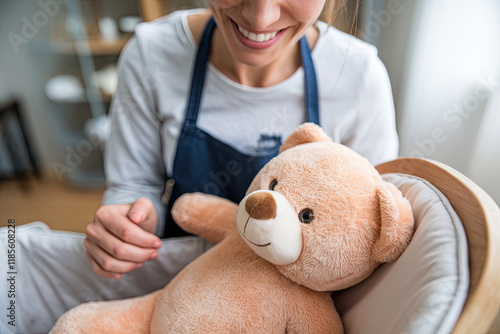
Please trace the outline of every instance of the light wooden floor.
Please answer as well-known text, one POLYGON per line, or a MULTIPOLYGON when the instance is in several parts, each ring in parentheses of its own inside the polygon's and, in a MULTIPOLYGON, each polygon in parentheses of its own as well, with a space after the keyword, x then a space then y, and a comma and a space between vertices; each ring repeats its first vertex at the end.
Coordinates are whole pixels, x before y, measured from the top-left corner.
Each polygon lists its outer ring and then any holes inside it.
POLYGON ((34 221, 41 221, 49 225, 52 229, 73 231, 78 232, 84 232, 86 226, 92 219, 96 210, 100 205, 102 196, 103 188, 83 189, 79 189, 71 188, 53 180, 45 179, 41 181, 32 180, 30 183, 30 188, 27 192, 23 192, 16 181, 0 181, 0 226, 6 226, 8 219, 13 218, 16 220, 16 226, 34 221))
MULTIPOLYGON (((49 225, 52 229, 73 231, 78 232, 84 232, 85 227, 92 219, 95 211, 100 205, 103 189, 77 189, 68 187, 56 181, 46 180, 31 182, 31 190, 25 193, 20 188, 17 182, 13 181, 4 181, 0 183, 0 226, 6 226, 8 218, 15 218, 17 226, 23 224, 34 221, 41 221, 49 225)), ((500 317, 497 317, 496 321, 488 333, 491 334, 500 334, 500 317)))

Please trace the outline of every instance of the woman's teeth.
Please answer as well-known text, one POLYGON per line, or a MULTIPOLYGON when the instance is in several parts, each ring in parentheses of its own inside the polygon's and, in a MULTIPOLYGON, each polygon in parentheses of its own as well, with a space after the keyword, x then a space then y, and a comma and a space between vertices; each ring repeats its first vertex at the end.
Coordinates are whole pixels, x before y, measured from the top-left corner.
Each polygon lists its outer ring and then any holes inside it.
POLYGON ((274 38, 278 32, 275 32, 263 34, 256 34, 248 31, 238 26, 238 28, 242 35, 246 37, 248 39, 252 41, 259 42, 264 42, 274 38))

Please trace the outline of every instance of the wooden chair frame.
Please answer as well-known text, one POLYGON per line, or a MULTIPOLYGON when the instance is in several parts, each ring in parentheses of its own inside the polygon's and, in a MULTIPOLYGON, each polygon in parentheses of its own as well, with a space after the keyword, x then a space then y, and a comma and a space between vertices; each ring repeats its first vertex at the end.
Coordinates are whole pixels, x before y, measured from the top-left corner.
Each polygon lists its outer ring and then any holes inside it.
POLYGON ((459 172, 444 164, 433 160, 412 158, 401 158, 377 166, 378 173, 399 173, 417 176, 430 182, 446 196, 462 221, 467 236, 469 256, 470 284, 466 301, 461 314, 453 330, 453 334, 486 333, 497 315, 500 308, 500 209, 491 197, 475 183, 459 172))

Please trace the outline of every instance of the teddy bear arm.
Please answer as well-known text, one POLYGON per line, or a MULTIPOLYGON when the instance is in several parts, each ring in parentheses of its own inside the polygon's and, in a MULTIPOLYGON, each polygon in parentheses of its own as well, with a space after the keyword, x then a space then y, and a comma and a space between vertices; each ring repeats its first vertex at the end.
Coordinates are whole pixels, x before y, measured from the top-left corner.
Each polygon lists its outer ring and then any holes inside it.
POLYGON ((150 332, 150 325, 156 302, 161 290, 144 296, 114 301, 104 301, 84 303, 70 310, 61 316, 57 322, 51 330, 49 334, 79 333, 112 334, 146 334, 150 332))
POLYGON ((314 334, 330 333, 337 334, 343 334, 344 332, 343 324, 339 315, 335 308, 330 296, 328 296, 319 300, 315 298, 307 300, 308 299, 302 299, 298 301, 300 304, 300 308, 293 308, 292 315, 289 320, 285 332, 290 334, 307 333, 314 334))
POLYGON ((223 240, 227 235, 236 230, 236 215, 238 208, 237 204, 217 196, 200 193, 189 193, 181 196, 174 204, 172 211, 172 215, 177 224, 185 231, 199 236, 213 243, 217 243, 223 240))

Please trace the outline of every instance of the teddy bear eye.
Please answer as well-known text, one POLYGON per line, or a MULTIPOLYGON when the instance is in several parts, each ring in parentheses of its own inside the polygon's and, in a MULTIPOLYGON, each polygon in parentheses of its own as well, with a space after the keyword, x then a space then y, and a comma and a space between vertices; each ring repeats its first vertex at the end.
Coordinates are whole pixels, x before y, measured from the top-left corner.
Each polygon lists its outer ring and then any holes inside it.
POLYGON ((274 191, 275 187, 277 186, 278 182, 275 178, 270 184, 269 189, 272 191, 274 191))
POLYGON ((298 217, 301 222, 307 224, 311 223, 314 219, 314 215, 312 210, 310 209, 304 209, 299 212, 298 217))

